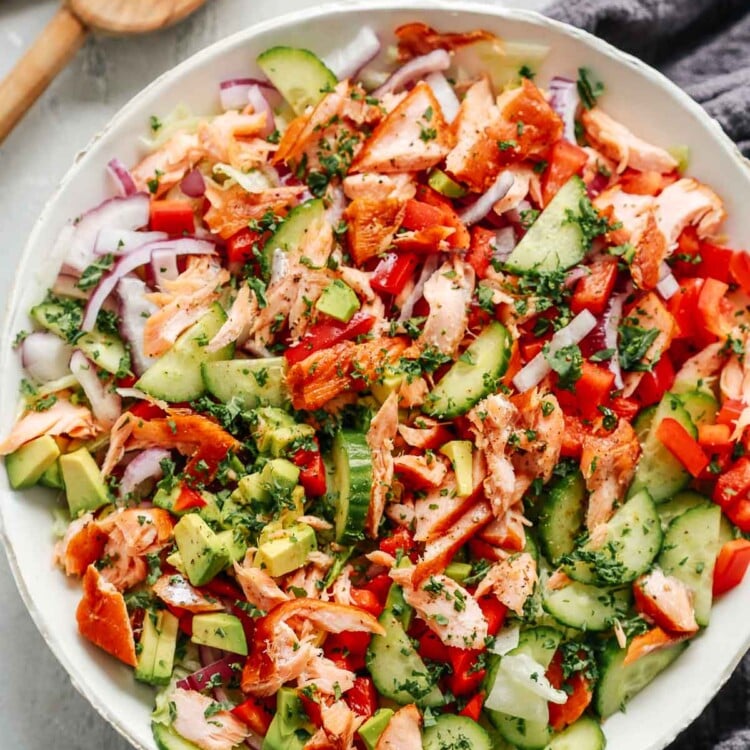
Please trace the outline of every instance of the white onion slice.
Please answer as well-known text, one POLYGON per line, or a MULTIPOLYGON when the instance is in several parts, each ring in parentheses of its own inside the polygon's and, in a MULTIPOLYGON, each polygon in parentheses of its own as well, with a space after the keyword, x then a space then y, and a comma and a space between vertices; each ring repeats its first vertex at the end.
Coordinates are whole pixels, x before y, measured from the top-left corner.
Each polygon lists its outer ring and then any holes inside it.
POLYGON ((110 384, 101 380, 96 366, 79 350, 75 350, 70 360, 70 370, 79 382, 91 405, 92 412, 98 421, 106 428, 111 427, 115 422, 122 412, 121 405, 121 400, 118 394, 111 389, 110 384))
POLYGON ((614 295, 610 300, 609 305, 604 316, 604 338, 605 348, 613 350, 614 354, 608 361, 608 367, 615 376, 614 384, 618 390, 624 387, 622 372, 619 362, 618 349, 618 337, 619 326, 622 318, 624 301, 627 296, 627 292, 622 294, 614 295))
POLYGON ((99 312, 107 298, 115 288, 120 280, 137 268, 151 262, 152 253, 156 250, 168 250, 175 255, 203 255, 216 253, 214 244, 206 241, 186 237, 163 242, 149 243, 119 258, 113 268, 103 276, 90 298, 86 308, 81 328, 87 332, 93 329, 99 312))
POLYGON ((422 79, 431 73, 447 70, 451 64, 451 59, 449 53, 442 49, 436 49, 425 55, 419 56, 414 58, 399 68, 387 79, 385 83, 372 92, 374 97, 380 98, 389 93, 395 93, 412 81, 422 79))
POLYGON ((146 481, 150 479, 158 480, 163 477, 162 461, 170 458, 170 452, 164 449, 156 448, 150 448, 139 453, 127 466, 124 471, 119 487, 118 493, 121 500, 130 497, 146 481))
POLYGON ((439 72, 429 74, 424 80, 430 87, 441 108, 443 115, 448 123, 452 123, 458 114, 460 107, 460 103, 454 89, 443 74, 439 72))
POLYGON ((507 626, 500 630, 495 637, 489 650, 498 655, 504 655, 518 646, 520 638, 520 625, 516 623, 507 626))
POLYGON ((266 117, 265 124, 260 133, 261 137, 266 137, 273 132, 275 125, 275 120, 273 110, 271 105, 266 97, 260 87, 256 85, 252 85, 248 90, 247 98, 255 113, 265 113, 266 117))
POLYGON ((177 257, 169 251, 165 250, 155 250, 152 254, 151 263, 151 267, 154 279, 154 284, 159 291, 164 291, 164 281, 171 281, 176 279, 179 274, 179 270, 177 262, 177 257))
POLYGON ((462 211, 458 216, 464 224, 468 226, 476 223, 485 217, 492 209, 495 203, 503 198, 511 188, 514 182, 514 178, 512 173, 508 171, 503 171, 496 179, 489 189, 474 202, 462 211))
POLYGON ((45 383, 65 377, 69 372, 68 364, 74 349, 71 345, 53 333, 44 331, 31 333, 24 340, 21 345, 21 356, 23 366, 28 374, 38 383, 45 383))
POLYGON ((245 108, 249 102, 248 93, 251 86, 258 84, 256 80, 248 78, 224 80, 220 84, 219 94, 221 106, 224 111, 233 110, 241 110, 245 108))
MULTIPOLYGON (((552 337, 548 346, 548 355, 553 355, 562 348, 579 343, 596 327, 597 320, 589 310, 584 309, 566 326, 557 331, 552 337)), ((522 393, 537 385, 551 370, 550 366, 543 352, 539 352, 536 356, 523 367, 513 378, 513 386, 522 393)))
POLYGON ((415 305, 423 295, 425 282, 433 275, 439 264, 439 258, 438 254, 433 254, 428 257, 423 266, 422 270, 414 287, 402 306, 398 319, 397 319, 400 324, 412 317, 413 311, 415 305))
POLYGON ((145 298, 148 289, 143 281, 133 276, 126 276, 120 280, 117 286, 117 294, 120 300, 119 310, 120 324, 119 328, 123 338, 130 344, 131 364, 136 375, 141 375, 149 366, 155 362, 157 358, 146 356, 144 349, 144 336, 145 326, 148 318, 158 310, 157 306, 145 298))
POLYGON ((371 27, 363 26, 349 42, 325 56, 324 63, 334 74, 339 81, 351 78, 378 54, 381 48, 380 40, 371 27))
POLYGON ((492 243, 494 248, 493 253, 493 259, 503 263, 510 256, 516 245, 515 229, 511 226, 507 226, 496 231, 494 242, 492 243))
POLYGON ((94 250, 96 255, 100 256, 107 254, 124 255, 145 244, 168 239, 168 234, 163 232, 143 232, 105 227, 98 233, 94 250))
POLYGON ((108 172, 112 176, 120 196, 125 197, 132 195, 137 192, 137 187, 133 178, 126 166, 121 160, 114 158, 107 165, 108 172))
POLYGON ((564 124, 564 138, 571 143, 576 144, 575 127, 575 117, 580 101, 576 81, 555 75, 549 85, 550 105, 562 119, 564 124))
POLYGON ((680 287, 670 268, 666 262, 662 262, 660 269, 660 274, 659 281, 655 287, 664 300, 668 300, 678 292, 680 287))

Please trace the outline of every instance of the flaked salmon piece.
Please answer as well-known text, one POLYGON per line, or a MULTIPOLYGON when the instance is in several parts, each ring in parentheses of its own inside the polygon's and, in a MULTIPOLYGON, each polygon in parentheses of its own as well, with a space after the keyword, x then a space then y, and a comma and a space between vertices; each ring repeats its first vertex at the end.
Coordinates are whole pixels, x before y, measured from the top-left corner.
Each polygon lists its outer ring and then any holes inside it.
POLYGON ((457 582, 443 574, 434 574, 418 585, 413 584, 411 578, 413 568, 391 568, 389 576, 402 587, 405 601, 415 609, 416 613, 438 637, 444 645, 465 649, 480 649, 484 647, 488 631, 487 622, 475 598, 457 582))
POLYGON ((152 447, 162 447, 178 450, 182 455, 191 456, 199 449, 210 446, 215 454, 226 454, 229 450, 236 451, 241 447, 241 443, 232 436, 213 420, 199 414, 173 414, 168 418, 157 418, 146 421, 131 417, 131 430, 130 441, 127 445, 128 450, 141 449, 152 447))
POLYGON ((335 580, 332 587, 333 600, 339 604, 352 606, 353 602, 351 596, 351 576, 354 571, 351 565, 347 564, 335 580))
POLYGON ((375 565, 390 569, 390 568, 395 566, 396 562, 396 558, 388 553, 381 550, 374 550, 365 555, 366 558, 375 565))
POLYGON ((670 252, 676 247, 678 237, 687 226, 694 225, 700 238, 705 238, 715 233, 726 217, 726 213, 721 198, 709 187, 692 178, 682 178, 664 188, 655 200, 656 222, 660 231, 665 238, 670 252))
POLYGON ((170 512, 160 508, 131 508, 119 510, 97 521, 100 529, 111 536, 116 530, 120 530, 122 534, 121 540, 128 555, 142 555, 159 551, 171 540, 174 526, 170 512))
POLYGON ((415 519, 415 507, 413 501, 405 499, 401 502, 392 502, 387 505, 385 511, 386 516, 396 524, 407 528, 411 527, 415 519))
POLYGON ((637 236, 644 228, 648 211, 653 208, 654 200, 652 196, 626 193, 620 185, 616 184, 600 193, 592 202, 595 208, 601 212, 605 212, 610 207, 612 211, 612 223, 618 223, 622 224, 621 230, 614 230, 620 233, 613 236, 613 240, 622 243, 630 241, 633 236, 637 236))
POLYGON ((366 140, 350 166, 349 172, 371 172, 394 173, 418 171, 432 167, 443 159, 453 146, 453 136, 439 104, 428 84, 420 81, 406 97, 375 129, 372 135, 366 140))
POLYGON ((297 684, 300 689, 312 687, 326 695, 332 696, 338 693, 338 691, 345 692, 353 688, 356 675, 350 670, 341 667, 331 660, 320 653, 316 653, 306 666, 297 679, 297 684))
POLYGON ((626 666, 651 653, 657 650, 674 645, 690 637, 689 635, 668 633, 659 627, 655 627, 645 633, 637 635, 633 638, 627 648, 627 652, 623 661, 623 665, 626 666))
POLYGON ((395 473, 405 478, 408 486, 420 489, 437 488, 445 478, 447 471, 446 465, 440 460, 433 456, 417 455, 405 455, 395 457, 394 462, 395 473))
POLYGON ((634 475, 641 448, 637 437, 630 423, 621 418, 616 428, 612 433, 602 436, 587 433, 583 434, 583 446, 580 465, 589 495, 586 522, 587 529, 593 533, 597 527, 607 522, 611 517, 616 504, 622 500, 634 475))
POLYGON ((445 429, 437 420, 427 417, 420 416, 415 422, 415 426, 411 426, 404 424, 399 424, 398 429, 399 434, 409 446, 420 449, 434 448, 450 439, 450 433, 446 433, 445 429))
POLYGON ((170 695, 170 701, 174 708, 174 716, 173 727, 179 735, 203 750, 231 750, 242 743, 249 735, 248 728, 240 720, 214 700, 196 691, 178 688, 170 695))
POLYGON ((506 167, 504 171, 511 173, 513 177, 513 181, 509 190, 503 197, 494 204, 493 210, 496 214, 501 215, 506 212, 517 208, 521 202, 526 198, 529 193, 532 182, 537 176, 531 167, 524 164, 513 164, 506 167))
POLYGON ((158 185, 155 195, 159 197, 182 179, 205 155, 197 133, 178 132, 173 136, 160 148, 150 154, 130 171, 138 191, 150 192, 150 188, 155 184, 151 181, 156 180, 158 185))
POLYGON ((327 556, 327 564, 324 565, 312 563, 304 566, 298 569, 293 573, 286 577, 284 582, 285 590, 290 596, 301 591, 305 592, 305 596, 311 599, 321 599, 323 594, 322 583, 326 576, 327 571, 332 563, 332 558, 327 556))
POLYGON ((229 281, 230 275, 212 256, 195 256, 188 259, 186 270, 173 280, 165 280, 162 285, 163 291, 145 296, 161 308, 147 319, 144 329, 144 351, 147 356, 160 357, 174 344, 179 335, 208 312, 214 302, 218 299, 220 287, 229 281))
POLYGON ((82 580, 83 597, 77 608, 76 615, 79 633, 93 643, 130 666, 135 667, 137 663, 134 637, 123 595, 111 584, 105 580, 94 565, 89 565, 82 580))
POLYGON ((366 261, 384 252, 390 247, 395 233, 402 223, 405 212, 405 201, 394 197, 375 199, 363 197, 352 201, 345 211, 344 216, 348 223, 347 241, 350 253, 356 265, 362 265, 366 261))
POLYGON ((253 322, 259 311, 258 303, 255 293, 246 285, 242 285, 232 305, 225 322, 206 347, 206 352, 216 352, 231 343, 237 342, 240 346, 247 337, 253 322))
POLYGON ((492 521, 481 533, 481 539, 494 546, 499 547, 507 551, 519 552, 524 549, 526 541, 525 527, 532 524, 524 517, 520 503, 510 508, 503 516, 492 521))
POLYGON ((266 124, 266 113, 248 113, 231 110, 202 123, 198 126, 198 139, 204 156, 214 162, 227 162, 242 169, 245 164, 238 160, 238 140, 243 139, 248 139, 260 136, 266 124))
POLYGON ((423 405, 430 391, 430 387, 424 377, 418 377, 413 379, 405 378, 400 384, 398 389, 399 405, 403 408, 409 409, 418 407, 423 405))
POLYGON ((168 605, 186 610, 192 613, 201 613, 224 610, 224 606, 220 601, 205 596, 190 584, 180 573, 170 575, 166 574, 161 576, 152 586, 153 593, 168 605))
POLYGON ((126 591, 133 588, 144 581, 148 574, 148 566, 144 557, 139 555, 133 555, 128 552, 128 546, 124 538, 124 534, 119 528, 115 528, 109 535, 105 545, 101 573, 102 577, 114 586, 118 591, 126 591))
POLYGON ((573 581, 563 570, 558 569, 550 575, 546 582, 546 588, 551 591, 559 590, 568 586, 573 581))
POLYGON ((259 609, 267 612, 277 605, 290 599, 290 595, 283 591, 268 573, 253 565, 251 555, 247 554, 242 565, 235 563, 234 568, 236 578, 242 588, 246 600, 259 609))
POLYGON ((326 270, 308 269, 296 284, 296 295, 289 310, 288 319, 291 338, 296 340, 303 336, 311 321, 311 306, 316 302, 327 286, 329 286, 333 278, 332 271, 326 270))
POLYGON ((655 289, 660 279, 662 265, 669 253, 667 242, 663 233, 659 230, 656 209, 651 206, 645 213, 645 221, 639 232, 633 235, 635 251, 631 264, 631 272, 633 279, 639 288, 646 290, 655 289))
POLYGON ((421 724, 421 715, 415 704, 410 704, 397 711, 391 718, 385 729, 378 740, 374 750, 422 750, 422 739, 420 730, 421 724))
POLYGON ((330 530, 334 527, 332 523, 318 516, 304 514, 297 519, 297 523, 303 523, 310 526, 317 531, 325 531, 330 530))
POLYGON ((107 453, 101 467, 101 473, 102 477, 106 478, 122 459, 125 453, 125 446, 132 433, 133 427, 137 418, 130 412, 126 410, 117 420, 110 431, 110 438, 107 453))
POLYGON ((371 422, 366 438, 372 457, 372 484, 365 528, 366 533, 372 538, 377 538, 378 528, 382 517, 393 480, 394 472, 394 459, 392 453, 398 426, 398 395, 393 391, 384 402, 371 422))
POLYGON ((105 545, 107 541, 107 534, 99 528, 92 513, 87 513, 70 523, 63 539, 56 545, 55 558, 65 571, 66 575, 83 576, 89 565, 93 564, 103 555, 105 545))
POLYGON ((476 442, 476 446, 484 455, 487 468, 487 475, 484 481, 484 488, 486 496, 491 503, 494 514, 501 518, 512 504, 516 481, 515 471, 512 462, 506 453, 506 448, 519 416, 518 411, 509 399, 502 393, 496 393, 482 400, 467 414, 476 442))
POLYGON ((655 171, 666 173, 677 169, 678 163, 665 149, 647 142, 636 136, 626 127, 612 118, 597 106, 589 110, 584 109, 581 118, 588 139, 593 146, 606 156, 617 163, 617 171, 621 172, 627 167, 641 171, 655 171))
POLYGON ((429 304, 430 310, 422 331, 416 343, 421 348, 432 347, 454 359, 465 333, 468 320, 468 309, 474 290, 476 278, 472 266, 455 256, 451 261, 445 263, 434 272, 424 285, 424 298, 429 304))
POLYGON ((459 32, 443 33, 421 22, 411 22, 400 26, 394 31, 398 41, 398 53, 399 61, 404 62, 414 57, 426 54, 437 49, 452 51, 464 46, 483 41, 493 41, 500 42, 500 40, 491 33, 483 30, 474 30, 467 32, 459 32))
POLYGON ((357 715, 343 700, 337 700, 329 706, 324 703, 321 707, 321 716, 322 726, 305 744, 303 750, 353 750, 355 732, 364 721, 366 717, 357 715))
POLYGON ((647 574, 641 576, 632 584, 636 608, 645 616, 659 626, 671 632, 692 634, 698 630, 693 601, 693 593, 683 582, 673 576, 668 576, 657 566, 647 574))
POLYGON ((587 146, 582 149, 586 152, 588 159, 583 169, 582 178, 587 186, 591 184, 596 177, 608 175, 610 183, 616 170, 616 163, 591 146, 587 146))
MULTIPOLYGON (((750 404, 750 364, 747 357, 740 358, 737 354, 732 354, 721 371, 719 382, 719 387, 723 401, 730 400, 742 401, 746 404, 750 404)), ((722 358, 723 350, 726 350, 725 342, 719 341, 703 350, 704 351, 695 356, 701 358, 705 351, 707 362, 699 364, 699 369, 713 370, 716 364, 716 360, 722 358), (715 351, 711 347, 720 347, 719 351, 715 351)), ((743 342, 743 346, 747 346, 750 342, 750 336, 746 333, 738 336, 743 342)), ((687 365, 693 360, 688 360, 687 365)))
POLYGON ((346 631, 362 632, 383 635, 384 630, 375 617, 361 609, 308 598, 296 598, 278 605, 266 616, 263 628, 259 628, 259 634, 263 633, 270 627, 274 627, 277 623, 290 621, 294 619, 301 622, 306 620, 320 630, 331 633, 338 633, 346 631))
POLYGON ((480 597, 491 592, 502 603, 519 616, 523 616, 523 609, 527 600, 533 593, 537 580, 537 571, 535 559, 527 552, 512 555, 494 564, 477 587, 475 595, 480 597))
POLYGON ((100 431, 90 410, 83 406, 75 406, 65 399, 59 398, 48 410, 28 412, 17 421, 9 435, 0 445, 0 455, 7 455, 14 452, 23 445, 43 435, 57 436, 62 435, 83 439, 94 437, 100 431))
POLYGON ((342 183, 345 196, 352 201, 359 199, 368 199, 372 201, 383 201, 391 198, 404 203, 416 195, 416 186, 413 175, 406 173, 382 174, 374 172, 363 172, 346 176, 342 183))

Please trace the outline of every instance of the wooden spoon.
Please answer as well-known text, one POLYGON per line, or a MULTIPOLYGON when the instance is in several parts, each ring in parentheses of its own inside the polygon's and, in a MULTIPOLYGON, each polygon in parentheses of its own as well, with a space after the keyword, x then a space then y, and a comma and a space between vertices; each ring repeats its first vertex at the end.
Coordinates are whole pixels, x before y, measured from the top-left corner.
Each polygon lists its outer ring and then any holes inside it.
POLYGON ((10 73, 0 84, 0 144, 4 140, 24 114, 81 47, 89 30, 94 30, 117 34, 139 34, 164 28, 181 20, 206 2, 206 0, 67 0, 10 73))

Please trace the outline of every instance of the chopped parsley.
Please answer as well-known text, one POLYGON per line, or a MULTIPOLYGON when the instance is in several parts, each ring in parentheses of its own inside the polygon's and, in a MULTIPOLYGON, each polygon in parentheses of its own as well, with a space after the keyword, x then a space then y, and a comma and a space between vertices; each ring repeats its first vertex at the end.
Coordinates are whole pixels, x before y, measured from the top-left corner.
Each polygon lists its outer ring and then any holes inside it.
POLYGON ((576 344, 562 347, 551 353, 549 344, 545 344, 542 351, 546 360, 554 372, 558 374, 558 384, 560 388, 574 391, 575 383, 581 378, 583 359, 579 346, 576 344))
POLYGON ((562 224, 577 224, 580 228, 585 249, 590 249, 594 240, 598 237, 610 231, 615 230, 623 226, 619 223, 610 224, 607 218, 603 217, 596 209, 588 197, 585 196, 580 199, 578 213, 570 209, 566 209, 566 218, 562 224))
POLYGON ((646 364, 641 361, 659 334, 659 328, 646 329, 636 325, 625 323, 619 327, 619 341, 618 352, 620 365, 624 370, 649 371, 658 360, 658 357, 650 363, 646 364))
POLYGON ((598 97, 604 93, 604 84, 600 81, 591 78, 592 74, 590 69, 583 67, 578 69, 577 89, 583 105, 587 109, 591 109, 596 105, 598 97))
POLYGON ((81 290, 86 291, 96 286, 105 272, 113 266, 115 257, 113 254, 105 254, 84 269, 79 280, 75 284, 81 290))

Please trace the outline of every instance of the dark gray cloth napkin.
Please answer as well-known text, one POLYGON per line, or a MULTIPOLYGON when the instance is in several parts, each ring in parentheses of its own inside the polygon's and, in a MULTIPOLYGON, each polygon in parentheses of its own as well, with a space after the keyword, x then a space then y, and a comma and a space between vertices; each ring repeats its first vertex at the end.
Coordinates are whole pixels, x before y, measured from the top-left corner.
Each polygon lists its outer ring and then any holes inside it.
MULTIPOLYGON (((624 50, 635 54, 659 69, 684 89, 721 123, 725 130, 738 144, 745 155, 750 157, 750 0, 557 0, 547 10, 548 15, 592 32, 624 50)), ((727 684, 695 723, 682 733, 669 750, 750 750, 750 655, 748 655, 727 684)), ((750 623, 738 622, 737 627, 750 629, 750 623)))

